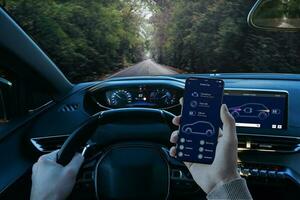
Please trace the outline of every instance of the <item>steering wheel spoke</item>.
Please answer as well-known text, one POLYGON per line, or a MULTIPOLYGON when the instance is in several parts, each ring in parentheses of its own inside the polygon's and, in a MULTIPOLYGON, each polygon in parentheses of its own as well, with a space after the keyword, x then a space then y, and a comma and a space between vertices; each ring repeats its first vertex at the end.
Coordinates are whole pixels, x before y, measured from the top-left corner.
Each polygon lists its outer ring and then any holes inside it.
MULTIPOLYGON (((78 177, 76 188, 84 194, 89 194, 83 198, 112 199, 167 199, 170 192, 171 169, 167 158, 161 147, 170 145, 169 140, 170 134, 175 128, 172 124, 173 114, 162 110, 143 108, 128 108, 104 111, 93 116, 73 132, 65 142, 58 154, 58 162, 65 165, 69 162, 77 151, 89 141, 82 153, 87 158, 78 177)), ((79 195, 76 191, 73 193, 79 195)))
POLYGON ((186 166, 180 161, 174 158, 169 155, 169 149, 165 148, 162 148, 167 158, 170 165, 171 170, 170 171, 171 193, 174 195, 178 195, 191 194, 195 194, 202 191, 198 185, 194 181, 192 176, 186 166))

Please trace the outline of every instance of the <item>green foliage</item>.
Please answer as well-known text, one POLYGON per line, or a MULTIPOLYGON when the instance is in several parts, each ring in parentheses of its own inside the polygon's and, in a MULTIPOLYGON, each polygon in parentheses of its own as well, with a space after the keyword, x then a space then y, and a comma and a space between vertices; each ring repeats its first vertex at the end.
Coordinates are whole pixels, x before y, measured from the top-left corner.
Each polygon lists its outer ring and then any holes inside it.
MULTIPOLYGON (((176 67, 184 71, 195 73, 228 72, 272 72, 299 73, 300 53, 300 33, 268 32, 255 30, 249 27, 246 20, 248 13, 256 0, 144 0, 25 0, 7 0, 6 6, 15 18, 68 77, 72 82, 77 82, 101 79, 106 75, 111 74, 133 63, 139 62, 144 58, 144 54, 150 54, 158 63, 176 67), (147 8, 154 14, 149 20, 144 17, 147 8)), ((297 0, 291 0, 293 4, 297 0)))
POLYGON ((103 0, 24 0, 8 0, 6 6, 15 18, 32 37, 63 71, 71 81, 77 82, 98 79, 105 75, 124 67, 131 63, 134 63, 142 59, 144 51, 144 39, 139 35, 141 21, 141 17, 133 9, 138 8, 139 1, 133 1, 113 0, 109 1, 103 0))
POLYGON ((223 72, 268 72, 299 73, 300 55, 299 57, 300 45, 300 33, 274 32, 267 32, 255 30, 249 27, 246 20, 248 13, 255 2, 254 0, 245 1, 225 0, 193 0, 189 1, 183 0, 165 0, 161 11, 156 13, 152 20, 155 30, 152 46, 153 57, 159 62, 179 68, 192 73, 223 72))

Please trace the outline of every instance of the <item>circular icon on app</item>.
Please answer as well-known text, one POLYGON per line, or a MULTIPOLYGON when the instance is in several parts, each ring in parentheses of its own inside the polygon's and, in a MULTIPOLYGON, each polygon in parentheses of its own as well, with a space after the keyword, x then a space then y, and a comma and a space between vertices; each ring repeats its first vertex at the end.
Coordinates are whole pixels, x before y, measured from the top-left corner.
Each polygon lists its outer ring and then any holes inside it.
POLYGON ((199 94, 197 92, 193 92, 192 95, 192 97, 199 97, 199 94))
POLYGON ((204 148, 203 147, 199 147, 199 152, 203 152, 204 150, 204 148))
POLYGON ((180 150, 183 150, 184 148, 183 144, 182 146, 181 144, 179 147, 180 150))
POLYGON ((190 104, 191 107, 193 108, 197 107, 198 104, 197 101, 191 101, 190 104))
POLYGON ((181 157, 183 156, 183 153, 182 152, 178 152, 178 156, 181 157))
POLYGON ((205 143, 205 141, 204 140, 200 140, 200 145, 204 145, 205 143))
POLYGON ((182 143, 186 142, 185 141, 185 138, 181 138, 180 141, 182 143))
POLYGON ((200 153, 198 156, 199 159, 202 159, 203 157, 202 153, 201 155, 200 153))

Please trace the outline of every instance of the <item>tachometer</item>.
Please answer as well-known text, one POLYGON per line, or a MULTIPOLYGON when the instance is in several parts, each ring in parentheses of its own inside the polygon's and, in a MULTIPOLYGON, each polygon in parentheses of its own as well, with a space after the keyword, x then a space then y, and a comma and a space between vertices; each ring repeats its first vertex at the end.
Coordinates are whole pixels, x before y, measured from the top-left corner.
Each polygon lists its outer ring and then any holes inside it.
POLYGON ((132 103, 132 97, 131 93, 125 90, 116 90, 112 92, 110 100, 110 104, 113 106, 122 107, 127 105, 131 103, 132 103))
POLYGON ((169 90, 165 89, 156 89, 156 90, 151 92, 150 95, 150 101, 155 103, 160 106, 169 106, 175 103, 176 100, 174 96, 169 90))

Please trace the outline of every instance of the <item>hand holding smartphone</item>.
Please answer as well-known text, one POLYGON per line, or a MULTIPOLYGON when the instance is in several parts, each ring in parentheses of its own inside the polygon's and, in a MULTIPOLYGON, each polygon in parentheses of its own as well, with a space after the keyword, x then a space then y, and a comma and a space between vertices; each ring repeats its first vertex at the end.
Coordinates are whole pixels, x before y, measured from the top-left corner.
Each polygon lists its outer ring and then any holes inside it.
POLYGON ((186 81, 182 114, 179 130, 179 137, 176 148, 177 159, 183 161, 196 163, 211 164, 214 160, 218 136, 220 125, 221 127, 220 110, 222 103, 224 87, 224 82, 218 79, 196 78, 188 78, 186 81))

